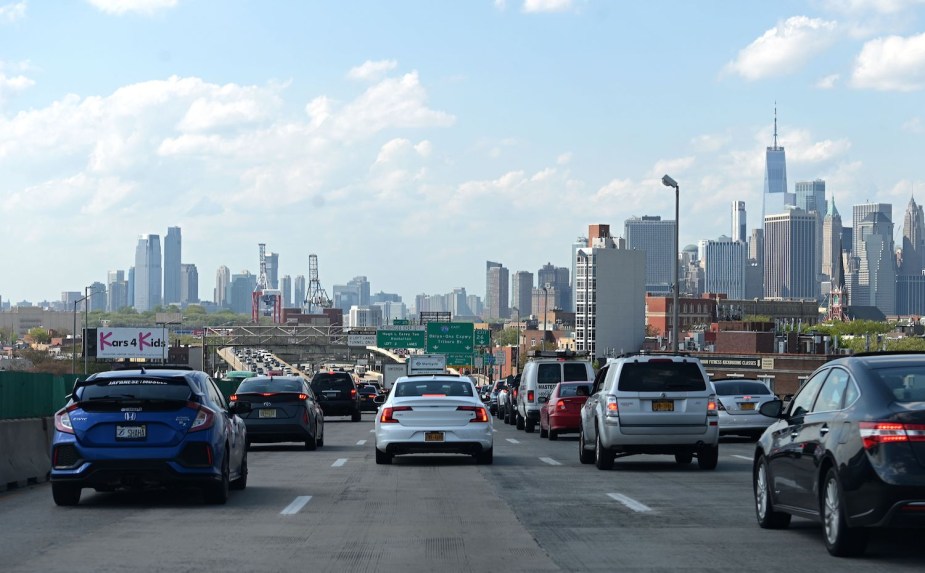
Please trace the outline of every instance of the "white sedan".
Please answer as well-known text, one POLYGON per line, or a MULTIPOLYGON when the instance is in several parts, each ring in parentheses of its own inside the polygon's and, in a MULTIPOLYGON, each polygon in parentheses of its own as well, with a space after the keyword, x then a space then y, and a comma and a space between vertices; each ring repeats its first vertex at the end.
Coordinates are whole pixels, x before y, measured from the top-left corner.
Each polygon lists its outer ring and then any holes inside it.
POLYGON ((491 464, 493 460, 493 434, 492 419, 480 398, 471 379, 449 374, 408 376, 399 378, 380 407, 375 422, 376 464, 390 464, 394 455, 420 453, 457 453, 473 455, 479 464, 491 464))

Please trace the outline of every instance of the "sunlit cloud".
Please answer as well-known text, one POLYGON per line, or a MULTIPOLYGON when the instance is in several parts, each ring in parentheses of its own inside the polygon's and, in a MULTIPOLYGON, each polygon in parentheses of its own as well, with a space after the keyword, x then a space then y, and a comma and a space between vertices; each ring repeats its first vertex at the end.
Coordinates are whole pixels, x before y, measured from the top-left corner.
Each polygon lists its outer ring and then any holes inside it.
POLYGON ((574 8, 574 0, 524 0, 523 5, 523 12, 528 13, 544 13, 565 12, 574 8))
POLYGON ((123 15, 129 13, 135 13, 148 16, 169 9, 173 8, 177 5, 179 0, 88 0, 89 3, 101 11, 105 13, 117 15, 123 15))
POLYGON ((397 67, 397 62, 394 60, 382 60, 380 61, 366 61, 361 65, 353 68, 348 72, 347 77, 356 80, 378 80, 397 67))
POLYGON ((738 57, 724 68, 726 72, 738 75, 748 80, 756 80, 793 73, 805 65, 807 61, 827 49, 837 38, 837 22, 811 18, 804 16, 794 16, 768 30, 760 37, 739 52, 738 57))
POLYGON ((27 3, 28 2, 23 1, 12 4, 0 5, 0 23, 7 22, 11 23, 26 17, 27 3))
POLYGON ((857 88, 884 91, 917 91, 925 88, 925 33, 909 37, 892 36, 871 40, 865 44, 856 59, 852 76, 851 85, 857 88))

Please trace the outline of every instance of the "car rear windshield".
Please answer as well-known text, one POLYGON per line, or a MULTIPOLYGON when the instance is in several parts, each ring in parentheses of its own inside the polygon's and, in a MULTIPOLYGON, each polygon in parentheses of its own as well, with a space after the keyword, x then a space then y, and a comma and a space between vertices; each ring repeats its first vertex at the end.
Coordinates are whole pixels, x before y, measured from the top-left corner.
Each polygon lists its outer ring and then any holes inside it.
POLYGON ((706 389, 706 382, 697 364, 692 362, 658 361, 647 361, 645 362, 627 362, 622 366, 618 387, 619 391, 652 392, 675 391, 701 391, 706 389))
POLYGON ((559 390, 559 397, 590 396, 591 383, 588 384, 561 384, 559 390))
POLYGON ((759 382, 737 381, 714 381, 717 395, 725 396, 732 395, 770 395, 771 391, 763 384, 759 382))
POLYGON ((415 397, 429 395, 464 396, 472 396, 471 384, 462 382, 446 381, 410 381, 397 384, 396 393, 396 397, 415 397))
POLYGON ((186 401, 191 397, 191 391, 188 381, 184 378, 107 378, 93 381, 77 389, 77 395, 81 401, 106 400, 159 400, 186 401))
POLYGON ((897 402, 925 402, 925 367, 917 366, 907 366, 894 368, 881 368, 874 371, 879 377, 883 384, 892 392, 897 402))
POLYGON ((325 373, 316 375, 311 382, 311 386, 316 392, 326 390, 344 390, 351 389, 355 386, 352 380, 347 374, 329 374, 325 373))
POLYGON ((276 378, 278 379, 247 379, 242 382, 236 391, 239 393, 262 393, 295 392, 302 392, 303 388, 300 380, 288 380, 276 378))

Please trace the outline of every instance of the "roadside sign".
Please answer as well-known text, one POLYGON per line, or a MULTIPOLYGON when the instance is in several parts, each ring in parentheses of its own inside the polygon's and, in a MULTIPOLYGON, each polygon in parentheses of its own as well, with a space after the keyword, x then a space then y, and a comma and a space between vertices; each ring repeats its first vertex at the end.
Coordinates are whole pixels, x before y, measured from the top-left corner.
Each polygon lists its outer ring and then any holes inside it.
POLYGON ((140 327, 136 328, 96 328, 97 343, 96 358, 133 358, 164 359, 167 355, 166 349, 168 345, 167 332, 165 328, 152 328, 140 327))
POLYGON ((423 329, 419 330, 413 330, 381 328, 377 330, 375 337, 374 345, 380 348, 389 349, 406 348, 421 349, 425 349, 425 333, 423 329))
POLYGON ((377 338, 376 334, 347 334, 347 342, 348 346, 356 346, 361 347, 372 346, 376 346, 377 338))
POLYGON ((470 353, 448 353, 446 356, 446 361, 448 366, 459 367, 465 367, 472 366, 473 362, 473 355, 470 353))
POLYGON ((406 319, 393 319, 393 325, 410 325, 410 320, 406 319))
MULTIPOLYGON (((427 328, 426 352, 430 353, 457 354, 472 354, 474 343, 474 323, 429 322, 427 328)), ((471 355, 469 361, 471 362, 471 355)))
POLYGON ((474 329, 474 342, 475 346, 490 346, 490 330, 486 329, 474 329))
POLYGON ((504 352, 503 351, 499 351, 495 353, 494 358, 494 364, 501 365, 505 365, 506 363, 506 356, 504 352))

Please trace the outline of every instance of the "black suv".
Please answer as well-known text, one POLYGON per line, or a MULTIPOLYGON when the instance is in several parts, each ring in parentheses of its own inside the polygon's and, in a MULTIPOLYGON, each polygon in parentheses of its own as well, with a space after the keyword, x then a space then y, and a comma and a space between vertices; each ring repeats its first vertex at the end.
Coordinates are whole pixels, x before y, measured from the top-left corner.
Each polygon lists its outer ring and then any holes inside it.
POLYGON ((354 377, 347 371, 320 371, 313 376, 310 385, 325 416, 351 416, 353 422, 361 421, 361 407, 360 396, 354 377))

